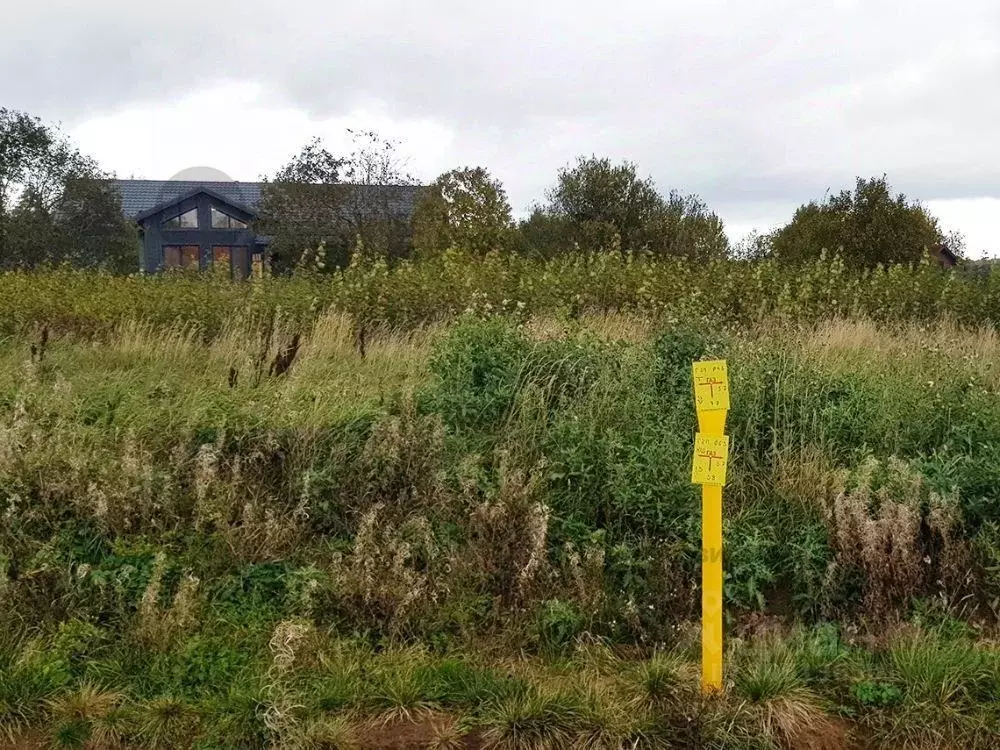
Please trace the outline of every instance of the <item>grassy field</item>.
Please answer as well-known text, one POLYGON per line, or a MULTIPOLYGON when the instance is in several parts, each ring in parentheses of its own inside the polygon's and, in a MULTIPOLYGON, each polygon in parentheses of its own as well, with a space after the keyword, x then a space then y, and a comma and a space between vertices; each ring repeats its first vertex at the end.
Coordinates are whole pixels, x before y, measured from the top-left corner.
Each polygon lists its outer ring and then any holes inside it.
MULTIPOLYGON (((987 748, 1000 733, 1000 399, 1000 337, 959 314, 932 321, 949 284, 980 284, 967 308, 986 309, 988 283, 924 270, 886 272, 926 281, 923 295, 869 312, 820 305, 796 317, 770 302, 745 319, 734 313, 736 292, 718 316, 692 294, 650 307, 535 297, 468 291, 394 305, 385 293, 429 272, 418 266, 344 293, 352 278, 288 280, 238 286, 195 279, 102 279, 66 273, 0 276, 0 306, 8 309, 0 355, 0 738, 67 747, 900 748, 987 748), (689 479, 692 432, 691 360, 727 357, 733 389, 729 428, 734 452, 726 498, 727 690, 720 698, 698 696, 699 502, 689 479), (298 333, 301 343, 286 374, 272 366, 298 333)), ((805 304, 802 284, 785 296, 805 304)))

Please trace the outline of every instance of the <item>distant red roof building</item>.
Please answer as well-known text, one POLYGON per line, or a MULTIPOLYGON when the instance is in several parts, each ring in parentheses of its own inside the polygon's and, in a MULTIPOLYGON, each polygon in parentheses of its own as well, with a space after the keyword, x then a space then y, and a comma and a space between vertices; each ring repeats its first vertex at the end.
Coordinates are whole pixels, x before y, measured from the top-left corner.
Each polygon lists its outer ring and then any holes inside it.
POLYGON ((943 268, 952 268, 957 264, 958 258, 944 243, 938 243, 929 248, 931 259, 937 262, 943 268))

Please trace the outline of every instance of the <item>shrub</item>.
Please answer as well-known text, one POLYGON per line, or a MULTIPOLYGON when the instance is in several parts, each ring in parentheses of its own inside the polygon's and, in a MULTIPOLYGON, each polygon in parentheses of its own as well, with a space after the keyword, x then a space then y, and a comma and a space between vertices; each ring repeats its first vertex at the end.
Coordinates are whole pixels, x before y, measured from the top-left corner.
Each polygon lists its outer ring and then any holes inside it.
POLYGON ((779 536, 775 524, 776 519, 762 508, 744 509, 725 529, 724 538, 729 540, 725 548, 726 579, 724 585, 724 598, 739 608, 763 610, 766 605, 765 594, 768 588, 777 581, 780 567, 779 536))
POLYGON ((568 307, 580 313, 632 310, 656 320, 690 322, 704 317, 716 324, 748 325, 777 317, 803 323, 856 314, 889 323, 951 319, 966 325, 987 325, 1000 319, 1000 287, 996 275, 947 273, 928 265, 881 268, 863 272, 846 269, 838 257, 821 257, 803 266, 791 267, 772 261, 752 263, 717 260, 705 265, 633 255, 572 253, 547 262, 514 255, 477 257, 458 249, 424 262, 394 266, 358 261, 332 275, 266 279, 250 284, 235 284, 205 275, 111 276, 80 271, 12 272, 0 274, 0 334, 25 336, 45 325, 55 334, 68 333, 107 339, 131 320, 150 330, 181 332, 196 340, 212 340, 259 328, 262 321, 274 319, 276 329, 303 332, 332 308, 365 323, 366 330, 400 327, 411 328, 459 314, 471 308, 487 311, 555 312, 568 307))
POLYGON ((862 267, 884 264, 918 262, 923 253, 944 239, 936 221, 920 203, 907 201, 904 195, 893 196, 885 176, 867 179, 858 178, 854 192, 846 191, 831 196, 822 204, 813 202, 799 208, 789 224, 775 232, 770 241, 772 252, 784 262, 801 262, 815 259, 823 251, 841 253, 849 264, 862 267))
POLYGON ((479 591, 493 595, 504 608, 523 604, 530 600, 549 573, 548 542, 550 509, 540 501, 541 482, 538 470, 530 471, 513 467, 501 459, 497 488, 485 497, 476 497, 463 524, 468 547, 463 556, 462 575, 479 591))
POLYGON ((827 512, 836 563, 842 576, 853 568, 861 573, 862 603, 869 615, 884 617, 899 610, 909 599, 933 585, 961 581, 968 552, 960 535, 961 519, 957 498, 940 495, 930 490, 921 474, 899 459, 890 459, 884 466, 873 459, 866 462, 834 500, 827 512))
POLYGON ((430 361, 431 369, 438 381, 432 395, 432 403, 449 426, 460 429, 481 429, 496 428, 513 406, 529 351, 529 345, 523 334, 502 317, 480 322, 470 318, 459 322, 449 335, 437 348, 430 361))
POLYGON ((584 619, 571 603, 554 599, 543 602, 537 617, 537 623, 538 635, 542 648, 551 653, 561 653, 567 649, 584 628, 584 619))

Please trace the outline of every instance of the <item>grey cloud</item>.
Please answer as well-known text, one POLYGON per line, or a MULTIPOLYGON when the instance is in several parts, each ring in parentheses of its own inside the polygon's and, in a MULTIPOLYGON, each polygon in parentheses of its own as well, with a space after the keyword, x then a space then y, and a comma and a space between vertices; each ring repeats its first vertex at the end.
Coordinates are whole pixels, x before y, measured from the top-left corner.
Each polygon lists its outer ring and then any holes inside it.
POLYGON ((782 0, 751 2, 591 2, 510 0, 506 3, 371 1, 301 2, 176 0, 170 4, 93 0, 87 3, 38 2, 8 10, 0 55, 0 103, 70 122, 146 101, 165 101, 224 80, 260 82, 276 106, 296 106, 321 119, 375 101, 395 118, 428 118, 455 129, 463 155, 491 154, 500 161, 487 164, 508 181, 516 204, 540 195, 556 167, 582 152, 634 159, 665 188, 679 187, 721 204, 792 204, 850 185, 854 176, 887 173, 897 187, 924 199, 1000 195, 1000 140, 994 135, 1000 103, 1000 6, 993 0, 894 2, 882 0, 812 4, 782 0))

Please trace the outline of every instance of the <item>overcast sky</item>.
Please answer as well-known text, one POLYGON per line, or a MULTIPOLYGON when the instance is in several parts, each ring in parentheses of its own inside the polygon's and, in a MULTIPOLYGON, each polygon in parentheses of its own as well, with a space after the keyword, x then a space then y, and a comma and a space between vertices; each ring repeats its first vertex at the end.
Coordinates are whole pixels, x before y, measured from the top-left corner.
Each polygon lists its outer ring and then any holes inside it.
POLYGON ((585 153, 632 159, 663 188, 699 193, 726 221, 732 237, 786 221, 798 204, 853 184, 854 177, 886 174, 895 187, 926 202, 945 226, 965 233, 971 255, 1000 254, 1000 1, 766 0, 615 0, 509 0, 505 3, 324 0, 139 0, 27 0, 5 7, 0 35, 0 104, 60 122, 78 144, 120 175, 165 179, 185 167, 209 164, 245 181, 273 171, 313 135, 346 149, 345 127, 371 128, 402 141, 414 175, 428 181, 451 166, 484 165, 503 181, 517 213, 542 197, 559 167, 585 153))

